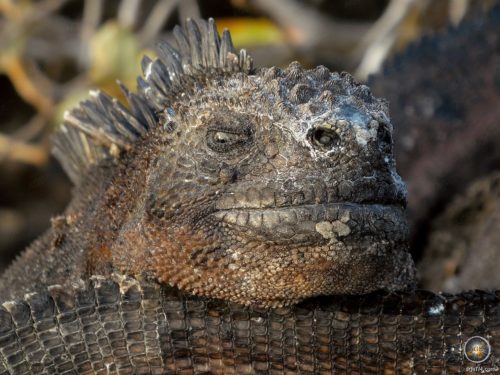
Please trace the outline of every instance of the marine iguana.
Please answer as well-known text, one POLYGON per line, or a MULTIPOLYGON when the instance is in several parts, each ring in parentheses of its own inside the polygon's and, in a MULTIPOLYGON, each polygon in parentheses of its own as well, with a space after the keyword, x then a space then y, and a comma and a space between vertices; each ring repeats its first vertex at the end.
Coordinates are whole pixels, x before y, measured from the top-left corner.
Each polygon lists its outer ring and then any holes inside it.
POLYGON ((497 294, 480 292, 453 296, 413 290, 415 279, 414 265, 407 251, 408 230, 405 217, 406 189, 396 171, 392 151, 392 127, 385 102, 372 96, 368 87, 357 83, 347 74, 332 73, 323 66, 309 71, 294 62, 287 68, 254 68, 246 51, 234 52, 228 31, 220 39, 213 21, 188 21, 185 28, 175 28, 177 48, 161 43, 156 60, 143 59, 144 78, 139 78, 137 95, 123 87, 130 109, 103 93, 94 91, 92 98, 68 113, 55 141, 54 152, 76 185, 73 200, 64 214, 54 219, 52 228, 7 269, 1 280, 1 298, 18 300, 4 303, 0 313, 0 367, 6 373, 315 373, 334 371, 358 373, 445 371, 462 374, 468 363, 464 356, 466 341, 480 334, 484 339, 476 345, 493 353, 474 353, 489 366, 498 366, 500 305, 497 294), (345 296, 312 297, 330 294, 345 296))
POLYGON ((55 139, 55 154, 77 186, 73 200, 64 214, 54 220, 53 229, 16 261, 3 276, 4 285, 16 285, 15 289, 2 288, 6 298, 19 298, 35 286, 66 285, 93 274, 109 276, 115 271, 128 275, 146 274, 163 283, 169 283, 194 294, 267 307, 288 304, 319 294, 338 293, 360 294, 383 288, 391 290, 406 288, 414 282, 413 263, 407 251, 407 233, 404 212, 407 190, 396 172, 392 152, 391 125, 385 103, 373 97, 367 87, 356 83, 349 75, 332 73, 325 66, 306 71, 296 62, 283 70, 274 67, 254 70, 251 58, 243 52, 235 55, 227 32, 219 39, 213 22, 198 24, 190 20, 185 31, 176 28, 177 49, 161 43, 155 62, 146 57, 141 61, 145 77, 138 80, 139 94, 124 91, 129 100, 130 111, 102 92, 94 92, 91 98, 70 112, 55 139))

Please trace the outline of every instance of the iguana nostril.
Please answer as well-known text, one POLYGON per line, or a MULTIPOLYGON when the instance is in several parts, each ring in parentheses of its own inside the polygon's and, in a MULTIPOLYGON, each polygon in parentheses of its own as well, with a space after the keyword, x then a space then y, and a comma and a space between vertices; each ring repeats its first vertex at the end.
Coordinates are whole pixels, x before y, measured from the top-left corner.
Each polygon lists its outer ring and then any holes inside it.
POLYGON ((333 130, 329 128, 319 127, 312 130, 311 137, 312 143, 317 147, 324 150, 329 150, 336 146, 340 143, 340 138, 338 134, 333 130))
POLYGON ((380 124, 377 134, 378 142, 379 146, 383 152, 389 153, 391 152, 392 142, 392 137, 391 132, 387 127, 386 125, 380 124))

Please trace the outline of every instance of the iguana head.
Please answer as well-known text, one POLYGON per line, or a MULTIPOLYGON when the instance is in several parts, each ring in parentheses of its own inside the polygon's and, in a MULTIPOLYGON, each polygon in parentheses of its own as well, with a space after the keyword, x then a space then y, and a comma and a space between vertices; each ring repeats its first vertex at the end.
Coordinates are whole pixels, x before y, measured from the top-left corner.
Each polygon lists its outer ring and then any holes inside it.
MULTIPOLYGON (((161 45, 159 59, 152 61, 146 58, 143 63, 145 78, 139 82, 140 95, 129 94, 133 117, 139 125, 129 127, 133 137, 111 126, 116 138, 110 141, 106 131, 96 147, 104 158, 118 157, 122 164, 132 165, 131 159, 147 159, 147 177, 136 194, 138 202, 118 232, 113 250, 116 268, 128 274, 146 270, 160 281, 173 284, 192 293, 248 304, 275 306, 292 303, 317 294, 360 294, 383 288, 392 290, 406 288, 414 283, 414 267, 407 250, 408 231, 405 217, 406 189, 396 171, 392 151, 392 129, 385 102, 373 97, 368 88, 355 82, 348 74, 332 73, 323 66, 308 71, 295 62, 284 69, 275 68, 253 69, 250 58, 243 52, 238 56, 233 51, 227 32, 220 41, 211 20, 208 24, 189 21, 185 30, 176 28, 178 48, 161 45), (113 157, 113 146, 124 151, 113 157)), ((102 94, 96 94, 94 102, 112 114, 120 106, 102 94)), ((82 132, 82 117, 74 112, 67 117, 66 132, 74 125, 82 132)), ((131 121, 124 115, 114 115, 122 129, 131 121)), ((98 131, 84 132, 91 139, 98 131)))

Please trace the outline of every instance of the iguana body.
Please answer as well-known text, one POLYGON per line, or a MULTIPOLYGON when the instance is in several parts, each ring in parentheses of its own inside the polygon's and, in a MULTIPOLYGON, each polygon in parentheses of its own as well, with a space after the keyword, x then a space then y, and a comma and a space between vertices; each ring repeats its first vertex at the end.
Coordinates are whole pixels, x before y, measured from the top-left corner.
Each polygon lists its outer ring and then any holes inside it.
POLYGON ((115 281, 96 277, 91 285, 73 292, 60 287, 51 288, 49 292, 27 296, 26 302, 10 303, 0 310, 1 332, 1 352, 0 373, 119 374, 394 374, 470 374, 480 366, 492 373, 500 371, 498 334, 500 315, 499 293, 470 293, 445 297, 422 291, 411 293, 374 293, 362 296, 334 296, 314 298, 295 306, 273 309, 259 309, 221 301, 188 296, 173 288, 121 278, 115 281), (490 340, 491 355, 482 364, 475 364, 464 357, 464 347, 468 339, 478 335, 490 340))
POLYGON ((249 56, 234 53, 227 32, 220 41, 214 25, 190 21, 184 31, 176 28, 178 47, 174 49, 165 44, 160 46, 160 60, 143 59, 144 79, 139 79, 139 95, 126 92, 131 106, 130 112, 103 93, 94 93, 93 98, 66 115, 66 121, 55 140, 55 153, 77 185, 73 201, 63 216, 54 220, 53 229, 17 261, 3 276, 4 285, 16 285, 16 291, 3 288, 4 297, 17 298, 34 288, 56 284, 68 286, 93 274, 109 275, 114 271, 133 276, 145 275, 196 294, 261 306, 277 306, 293 303, 314 295, 337 293, 359 294, 379 289, 404 289, 414 284, 414 265, 407 251, 407 230, 404 212, 406 189, 396 172, 392 152, 392 128, 385 103, 373 97, 367 87, 354 82, 349 75, 332 73, 322 66, 309 71, 294 62, 285 70, 274 68, 253 70, 249 56))
POLYGON ((293 304, 309 297, 325 294, 362 294, 381 289, 404 289, 414 286, 414 267, 407 253, 407 228, 404 216, 406 190, 395 172, 390 124, 385 103, 373 97, 366 86, 357 84, 347 75, 338 75, 320 67, 307 72, 294 62, 285 70, 273 68, 254 71, 246 53, 233 54, 227 33, 219 40, 213 25, 189 22, 185 33, 177 29, 178 49, 160 48, 160 61, 143 60, 145 79, 139 81, 139 95, 129 94, 130 113, 101 93, 71 112, 56 140, 56 154, 76 184, 75 197, 65 214, 53 221, 53 228, 18 259, 2 278, 2 295, 20 302, 5 304, 2 313, 2 363, 7 373, 23 372, 138 373, 325 373, 402 373, 437 372, 462 373, 470 363, 464 356, 464 343, 472 336, 481 335, 491 342, 492 352, 484 366, 498 366, 499 298, 494 294, 479 293, 442 297, 426 292, 399 292, 358 296, 323 297, 286 308, 268 308, 293 304), (145 280, 142 288, 122 274, 145 280), (99 275, 97 287, 88 286, 91 275, 99 275), (26 297, 27 303, 20 301, 25 291, 38 291, 26 297), (118 285, 108 280, 118 278, 118 285))

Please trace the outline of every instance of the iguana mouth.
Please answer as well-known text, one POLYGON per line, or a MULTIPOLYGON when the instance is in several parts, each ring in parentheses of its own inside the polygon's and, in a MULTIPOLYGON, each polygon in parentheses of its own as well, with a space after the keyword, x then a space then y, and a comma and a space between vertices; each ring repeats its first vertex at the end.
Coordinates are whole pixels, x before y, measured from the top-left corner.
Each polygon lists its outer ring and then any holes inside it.
POLYGON ((348 205, 373 206, 385 205, 406 207, 406 189, 404 184, 397 184, 392 177, 385 180, 381 179, 362 178, 356 181, 342 183, 337 186, 330 186, 319 179, 315 179, 298 183, 293 183, 291 188, 282 183, 270 184, 261 187, 259 183, 244 183, 239 185, 237 189, 220 194, 214 208, 219 211, 242 209, 285 209, 297 207, 303 207, 348 205))
POLYGON ((320 239, 334 239, 343 238, 347 241, 349 237, 370 237, 374 239, 388 239, 398 241, 404 241, 407 237, 407 225, 403 206, 398 204, 356 203, 321 203, 319 204, 311 204, 295 205, 273 208, 245 207, 222 209, 213 213, 220 221, 232 227, 262 235, 267 238, 289 240, 311 239, 311 235, 320 239))

